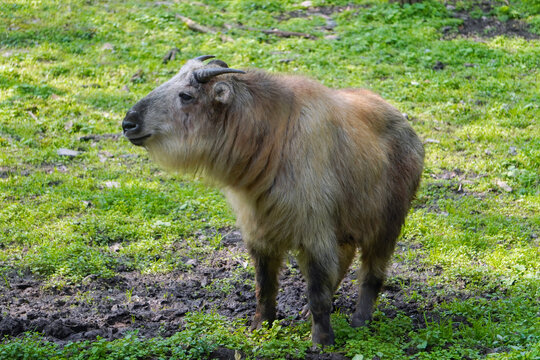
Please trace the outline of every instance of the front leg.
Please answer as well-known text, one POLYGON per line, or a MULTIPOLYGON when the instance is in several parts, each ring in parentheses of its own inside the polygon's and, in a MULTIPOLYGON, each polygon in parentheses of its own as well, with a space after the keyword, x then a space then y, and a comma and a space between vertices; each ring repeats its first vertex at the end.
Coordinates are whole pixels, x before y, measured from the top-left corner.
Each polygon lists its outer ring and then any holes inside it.
POLYGON ((278 275, 282 262, 283 254, 274 254, 270 255, 250 249, 251 256, 254 262, 255 270, 256 292, 257 305, 256 310, 251 327, 252 330, 260 328, 263 322, 267 320, 270 325, 276 318, 276 300, 278 289, 278 275))

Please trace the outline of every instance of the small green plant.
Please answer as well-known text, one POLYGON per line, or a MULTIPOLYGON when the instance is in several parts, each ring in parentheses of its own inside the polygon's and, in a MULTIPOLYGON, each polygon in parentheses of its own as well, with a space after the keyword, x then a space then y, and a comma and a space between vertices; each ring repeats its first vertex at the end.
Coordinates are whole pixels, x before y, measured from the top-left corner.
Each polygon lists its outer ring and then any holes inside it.
POLYGON ((126 292, 126 302, 131 304, 132 300, 133 289, 127 289, 126 292))

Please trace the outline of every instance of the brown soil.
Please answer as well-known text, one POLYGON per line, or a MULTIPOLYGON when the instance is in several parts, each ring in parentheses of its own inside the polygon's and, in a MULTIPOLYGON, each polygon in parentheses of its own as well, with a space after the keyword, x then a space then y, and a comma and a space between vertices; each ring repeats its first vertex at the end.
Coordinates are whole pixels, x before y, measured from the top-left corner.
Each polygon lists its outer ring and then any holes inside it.
MULTIPOLYGON (((522 21, 514 19, 510 19, 506 21, 502 21, 498 18, 491 15, 494 5, 494 1, 489 1, 479 0, 476 6, 483 14, 481 17, 472 17, 469 12, 461 11, 454 11, 453 16, 463 20, 463 24, 458 27, 457 34, 468 37, 478 38, 476 39, 489 38, 502 35, 512 37, 521 37, 529 40, 540 38, 538 34, 530 32, 528 24, 522 21)), ((452 32, 452 28, 448 27, 442 30, 452 37, 456 35, 452 32)), ((448 5, 449 9, 452 9, 453 5, 448 5)))
MULTIPOLYGON (((0 286, 0 339, 5 335, 18 336, 27 331, 41 332, 46 339, 61 345, 71 341, 92 340, 98 336, 110 340, 122 337, 127 331, 138 330, 141 337, 169 336, 182 329, 184 314, 194 311, 212 311, 231 319, 249 319, 255 311, 255 301, 252 272, 238 258, 245 250, 239 232, 231 231, 223 238, 221 250, 211 253, 204 259, 192 261, 189 269, 177 270, 167 274, 145 275, 131 271, 119 271, 117 276, 106 280, 89 276, 79 285, 65 287, 61 289, 44 289, 40 280, 30 275, 10 274, 0 286), (232 286, 225 291, 211 284, 215 281, 224 280, 232 286)), ((425 312, 428 318, 436 319, 438 315, 430 313, 439 302, 465 297, 463 293, 444 292, 444 299, 434 294, 443 292, 426 287, 426 278, 438 275, 439 269, 423 269, 416 263, 395 262, 391 267, 384 293, 385 300, 379 307, 387 317, 394 317, 400 311, 409 316, 418 327, 423 327, 425 312), (407 300, 407 294, 414 290, 428 302, 419 304, 407 300)), ((280 277, 282 291, 278 295, 278 317, 288 323, 303 320, 300 314, 306 302, 304 281, 292 256, 280 277)), ((334 307, 342 313, 348 314, 352 312, 357 296, 353 281, 355 271, 351 270, 344 280, 335 298, 334 307)), ((324 354, 310 353, 308 359, 344 359, 341 354, 324 354)), ((234 358, 234 353, 224 348, 216 350, 215 358, 234 358)), ((415 246, 398 242, 397 253, 402 253, 415 246)))
POLYGON ((529 31, 529 25, 521 21, 512 19, 505 22, 493 17, 471 18, 466 12, 455 16, 464 19, 463 25, 458 27, 458 33, 467 37, 484 38, 488 38, 503 35, 514 37, 521 37, 529 40, 532 39, 538 39, 540 36, 529 31))

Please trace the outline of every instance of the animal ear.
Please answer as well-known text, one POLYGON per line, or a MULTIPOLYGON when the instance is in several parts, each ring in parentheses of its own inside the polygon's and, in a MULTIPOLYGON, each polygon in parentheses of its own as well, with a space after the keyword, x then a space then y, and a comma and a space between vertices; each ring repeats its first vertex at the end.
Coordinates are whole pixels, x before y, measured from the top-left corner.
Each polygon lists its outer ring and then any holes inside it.
POLYGON ((214 100, 223 104, 228 104, 232 101, 233 97, 233 93, 231 85, 226 82, 221 81, 223 82, 217 82, 213 87, 214 96, 214 100))

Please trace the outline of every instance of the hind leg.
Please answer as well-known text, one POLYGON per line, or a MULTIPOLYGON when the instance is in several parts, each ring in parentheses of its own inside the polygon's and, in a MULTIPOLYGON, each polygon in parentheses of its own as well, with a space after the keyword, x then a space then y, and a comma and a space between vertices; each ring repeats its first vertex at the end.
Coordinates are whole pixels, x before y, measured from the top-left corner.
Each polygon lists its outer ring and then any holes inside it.
MULTIPOLYGON (((332 295, 334 295, 348 270, 356 254, 356 245, 349 243, 339 244, 338 253, 338 260, 339 262, 337 279, 335 283, 333 288, 332 295)), ((301 313, 302 316, 307 318, 310 314, 309 307, 309 303, 303 309, 301 313)))
POLYGON ((307 283, 307 293, 309 309, 312 317, 312 340, 314 344, 331 345, 334 343, 334 335, 330 321, 330 315, 332 308, 333 291, 338 278, 339 262, 338 255, 334 248, 313 246, 309 248, 304 248, 299 252, 298 261, 307 283))
POLYGON ((351 326, 356 327, 364 326, 367 320, 371 320, 374 305, 385 279, 385 271, 393 251, 393 245, 392 247, 375 249, 372 251, 363 251, 361 257, 362 263, 358 275, 359 296, 355 311, 351 320, 351 326))

